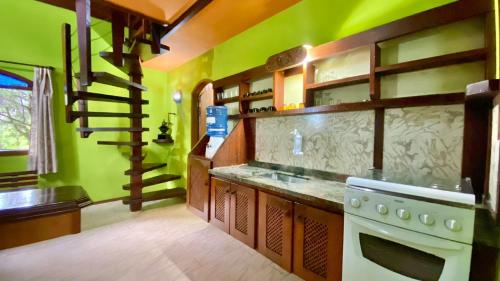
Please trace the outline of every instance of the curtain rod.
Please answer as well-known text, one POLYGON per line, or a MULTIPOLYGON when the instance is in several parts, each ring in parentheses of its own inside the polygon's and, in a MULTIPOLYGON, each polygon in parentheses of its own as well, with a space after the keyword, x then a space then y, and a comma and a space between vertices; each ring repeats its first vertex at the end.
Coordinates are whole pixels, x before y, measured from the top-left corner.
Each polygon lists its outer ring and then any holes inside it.
POLYGON ((49 68, 47 69, 55 70, 55 67, 51 66, 47 66, 32 64, 17 62, 12 61, 0 60, 0 63, 7 63, 11 64, 27 66, 36 67, 49 68))

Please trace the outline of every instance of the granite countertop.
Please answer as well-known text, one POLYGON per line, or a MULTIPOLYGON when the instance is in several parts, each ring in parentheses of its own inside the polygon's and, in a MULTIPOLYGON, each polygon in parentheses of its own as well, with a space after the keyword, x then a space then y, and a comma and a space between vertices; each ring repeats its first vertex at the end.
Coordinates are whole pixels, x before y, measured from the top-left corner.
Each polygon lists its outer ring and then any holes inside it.
POLYGON ((311 176, 305 176, 308 180, 299 180, 295 182, 288 182, 277 180, 265 175, 270 173, 279 172, 285 174, 292 174, 284 171, 252 166, 246 164, 240 165, 214 168, 209 171, 212 175, 232 181, 254 186, 263 191, 269 191, 275 194, 281 194, 288 199, 295 199, 301 203, 308 203, 314 206, 319 206, 339 211, 343 210, 344 192, 346 186, 344 182, 322 179, 311 176))

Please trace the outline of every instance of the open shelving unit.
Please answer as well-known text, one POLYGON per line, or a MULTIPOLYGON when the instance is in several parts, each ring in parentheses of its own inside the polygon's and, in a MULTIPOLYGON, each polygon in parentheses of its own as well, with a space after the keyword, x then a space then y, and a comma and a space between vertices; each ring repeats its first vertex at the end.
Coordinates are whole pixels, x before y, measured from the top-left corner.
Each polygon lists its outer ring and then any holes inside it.
MULTIPOLYGON (((239 96, 219 101, 215 104, 239 103, 240 115, 231 115, 229 119, 267 117, 336 112, 350 110, 377 109, 378 115, 382 115, 382 110, 396 103, 399 107, 422 105, 437 105, 455 103, 464 103, 465 91, 459 93, 455 90, 447 91, 428 92, 423 96, 408 97, 382 98, 382 77, 414 72, 424 70, 476 62, 486 62, 485 79, 492 75, 488 65, 491 49, 488 45, 491 39, 485 38, 483 47, 477 47, 448 53, 444 51, 431 56, 386 64, 382 64, 382 53, 386 49, 381 49, 381 45, 389 41, 441 26, 473 18, 482 15, 484 7, 476 7, 478 10, 459 11, 454 15, 443 17, 439 9, 426 13, 425 17, 418 15, 411 18, 413 25, 398 21, 335 41, 320 45, 308 50, 308 59, 305 63, 291 66, 271 72, 266 71, 266 66, 262 65, 227 77, 214 82, 214 89, 222 89, 238 86, 239 96), (326 60, 361 49, 367 61, 366 72, 362 69, 350 76, 343 73, 337 78, 330 80, 324 79, 316 81, 317 72, 316 65, 326 60), (285 77, 296 74, 303 74, 303 86, 302 97, 305 108, 289 110, 282 110, 284 106, 284 83, 285 77), (366 97, 354 102, 340 102, 325 104, 315 100, 315 96, 320 96, 327 92, 331 96, 335 96, 338 91, 330 94, 328 90, 341 90, 345 87, 365 84, 368 90, 366 97), (249 90, 249 82, 266 76, 273 76, 273 92, 257 96, 244 97, 249 90), (248 113, 251 101, 272 99, 273 105, 279 110, 275 112, 268 112, 248 113)), ((485 32, 485 37, 492 35, 485 32)))

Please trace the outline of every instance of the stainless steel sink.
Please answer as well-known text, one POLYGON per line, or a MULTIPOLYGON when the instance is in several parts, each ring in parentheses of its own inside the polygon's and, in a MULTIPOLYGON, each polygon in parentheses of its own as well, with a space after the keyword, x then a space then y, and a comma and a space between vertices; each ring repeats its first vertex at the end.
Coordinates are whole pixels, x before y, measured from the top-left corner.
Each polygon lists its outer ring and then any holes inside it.
POLYGON ((261 175, 261 176, 273 179, 279 181, 287 183, 301 183, 305 182, 310 179, 309 178, 301 176, 288 174, 279 172, 272 172, 274 173, 269 173, 261 175))

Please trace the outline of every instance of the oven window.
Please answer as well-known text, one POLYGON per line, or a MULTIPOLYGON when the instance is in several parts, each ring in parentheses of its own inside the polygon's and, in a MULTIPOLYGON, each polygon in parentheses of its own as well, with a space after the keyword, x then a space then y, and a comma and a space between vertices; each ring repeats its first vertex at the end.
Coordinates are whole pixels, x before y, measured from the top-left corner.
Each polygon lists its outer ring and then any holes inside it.
POLYGON ((429 281, 438 280, 443 270, 445 260, 437 256, 397 243, 359 232, 359 239, 363 256, 367 259, 389 270, 414 279, 429 281))

